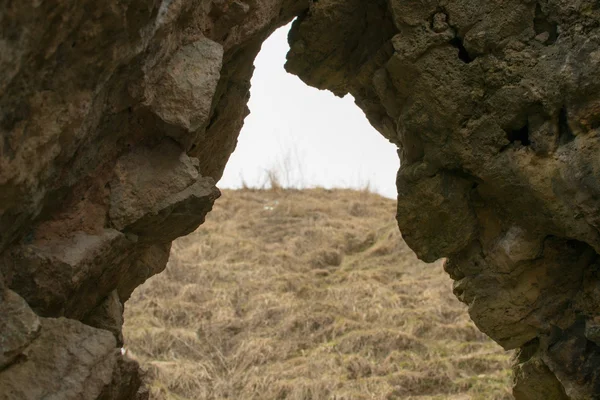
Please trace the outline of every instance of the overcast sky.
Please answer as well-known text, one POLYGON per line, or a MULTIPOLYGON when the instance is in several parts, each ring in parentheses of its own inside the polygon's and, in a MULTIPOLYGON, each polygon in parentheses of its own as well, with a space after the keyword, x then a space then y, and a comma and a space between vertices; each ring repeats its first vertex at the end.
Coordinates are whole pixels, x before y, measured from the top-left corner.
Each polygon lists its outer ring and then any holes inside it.
POLYGON ((287 38, 289 25, 278 30, 263 44, 262 49, 256 60, 249 105, 251 113, 246 119, 236 148, 218 185, 222 188, 240 188, 243 180, 248 186, 260 187, 266 183, 266 171, 277 170, 282 184, 297 187, 343 187, 362 188, 369 184, 372 190, 391 198, 396 196, 395 177, 399 164, 396 148, 371 127, 363 113, 354 103, 354 99, 349 95, 341 99, 326 91, 320 91, 304 84, 299 78, 285 72, 283 67, 288 49, 287 38))

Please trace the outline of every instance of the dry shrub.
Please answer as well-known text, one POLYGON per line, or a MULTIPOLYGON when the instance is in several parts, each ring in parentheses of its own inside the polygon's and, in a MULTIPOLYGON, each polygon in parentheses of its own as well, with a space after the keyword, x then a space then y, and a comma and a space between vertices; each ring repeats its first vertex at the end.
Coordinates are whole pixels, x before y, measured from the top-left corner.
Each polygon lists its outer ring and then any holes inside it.
POLYGON ((509 399, 509 355, 478 331, 468 317, 465 307, 452 295, 451 284, 440 263, 422 264, 404 243, 394 221, 395 202, 370 193, 347 190, 285 190, 280 187, 275 190, 226 191, 200 230, 174 243, 167 270, 138 289, 126 305, 125 347, 131 350, 147 372, 153 399, 344 400, 377 399, 509 399))

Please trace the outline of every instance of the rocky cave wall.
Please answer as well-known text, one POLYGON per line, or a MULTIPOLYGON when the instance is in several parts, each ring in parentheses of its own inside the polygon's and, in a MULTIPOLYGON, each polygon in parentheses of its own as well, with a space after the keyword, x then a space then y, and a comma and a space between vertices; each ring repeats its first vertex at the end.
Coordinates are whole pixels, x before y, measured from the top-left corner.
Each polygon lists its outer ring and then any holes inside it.
POLYGON ((515 360, 515 398, 520 399, 600 399, 600 217, 600 4, 595 0, 112 0, 103 2, 63 0, 23 2, 6 0, 0 8, 0 399, 147 399, 135 363, 120 355, 122 307, 134 288, 166 266, 171 241, 200 226, 220 192, 215 186, 233 149, 247 111, 252 64, 261 44, 273 30, 299 16, 290 34, 291 49, 286 68, 308 84, 342 96, 350 92, 375 127, 399 148, 402 165, 398 175, 398 222, 407 243, 427 262, 447 256, 446 270, 455 281, 455 294, 465 303, 478 327, 507 349, 520 349, 515 360))

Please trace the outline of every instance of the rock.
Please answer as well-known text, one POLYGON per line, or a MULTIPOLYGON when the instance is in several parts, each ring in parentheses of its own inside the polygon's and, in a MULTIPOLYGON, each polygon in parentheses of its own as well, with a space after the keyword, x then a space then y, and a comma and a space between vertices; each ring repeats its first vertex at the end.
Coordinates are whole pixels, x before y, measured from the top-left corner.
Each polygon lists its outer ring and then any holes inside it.
POLYGON ((448 258, 445 268, 455 280, 455 294, 469 306, 470 315, 480 329, 506 348, 519 348, 536 339, 541 343, 537 360, 543 360, 545 367, 519 360, 518 394, 531 397, 537 385, 546 386, 550 393, 564 393, 569 398, 596 398, 599 392, 591 365, 596 364, 595 318, 600 312, 598 288, 600 281, 596 259, 600 246, 598 211, 600 165, 596 154, 600 153, 598 96, 600 85, 592 76, 600 74, 600 10, 589 0, 535 2, 516 0, 497 2, 466 0, 440 3, 435 1, 352 1, 320 0, 295 22, 290 37, 291 47, 286 68, 310 85, 340 94, 351 93, 372 123, 386 138, 400 146, 401 167, 398 176, 398 222, 404 238, 419 257, 429 262, 442 257, 448 258), (376 17, 393 22, 393 30, 384 22, 376 33, 369 30, 376 17), (346 31, 348 25, 363 26, 361 39, 346 31), (582 320, 587 321, 585 332, 572 329, 582 320), (554 362, 555 348, 567 348, 554 362), (558 344, 551 333, 557 329, 562 333, 558 344), (372 44, 369 52, 361 47, 366 39, 372 44))
MULTIPOLYGON (((94 399, 101 398, 107 387, 111 387, 113 376, 122 364, 120 353, 115 346, 116 342, 112 334, 106 331, 93 328, 76 321, 63 318, 57 319, 42 319, 42 328, 39 337, 23 351, 23 360, 8 367, 0 375, 0 400, 37 400, 42 398, 53 399, 94 399)), ((122 390, 124 386, 114 385, 113 388, 122 390)), ((111 396, 107 398, 116 398, 125 399, 126 397, 111 396)))
POLYGON ((134 234, 141 240, 169 242, 192 231, 203 222, 206 214, 211 210, 212 204, 220 195, 211 178, 202 178, 197 171, 198 160, 189 157, 174 144, 167 142, 153 149, 141 148, 121 158, 115 168, 115 176, 111 183, 111 195, 109 216, 113 225, 119 230, 134 234))
POLYGON ((164 76, 147 86, 147 101, 152 111, 169 124, 182 128, 186 131, 173 138, 187 146, 194 142, 195 136, 188 134, 206 128, 209 122, 212 100, 215 94, 222 66, 223 54, 223 49, 221 45, 207 38, 203 38, 177 50, 173 55, 166 67, 164 76))
POLYGON ((31 310, 26 301, 11 290, 5 289, 0 300, 0 371, 8 366, 18 358, 26 347, 34 340, 38 337, 41 325, 38 316, 31 310))
POLYGON ((444 13, 436 13, 433 17, 432 28, 436 33, 440 33, 445 31, 449 29, 450 27, 447 20, 448 20, 448 16, 444 13))
POLYGON ((449 260, 458 264, 461 272, 465 277, 457 280, 454 290, 460 299, 469 305, 469 313, 480 329, 492 337, 505 348, 510 349, 521 346, 538 336, 540 332, 549 332, 553 326, 567 329, 577 318, 578 314, 567 306, 580 292, 580 278, 584 271, 594 260, 595 252, 584 244, 549 238, 544 243, 544 253, 535 259, 514 264, 512 269, 506 270, 504 262, 495 262, 483 253, 481 248, 476 248, 449 260), (468 262, 475 264, 467 267, 468 262), (570 273, 564 273, 568 269, 570 273))
POLYGON ((149 390, 143 384, 139 369, 139 364, 135 361, 125 356, 117 356, 117 363, 113 371, 112 380, 110 384, 105 387, 102 393, 99 397, 101 399, 131 400, 149 400, 149 390))
POLYGON ((530 349, 521 351, 517 358, 519 362, 515 365, 514 370, 513 383, 514 381, 513 392, 515 400, 569 400, 563 387, 556 377, 541 359, 536 354, 530 355, 526 354, 530 349))
MULTIPOLYGON (((257 2, 233 1, 171 1, 79 2, 60 1, 30 5, 0 4, 0 137, 0 250, 0 270, 9 286, 38 314, 45 317, 64 316, 106 329, 120 338, 119 302, 123 303, 140 283, 165 268, 171 240, 197 229, 219 194, 211 178, 218 180, 234 147, 246 113, 253 62, 263 40, 308 7, 308 1, 268 0, 257 2)), ((32 341, 29 313, 11 300, 11 319, 1 321, 11 328, 10 343, 3 343, 3 364, 32 341)), ((148 397, 135 388, 123 396, 116 380, 96 394, 102 399, 148 397)), ((124 364, 119 380, 139 387, 135 365, 124 364)), ((91 375, 102 372, 97 360, 78 367, 91 375)), ((41 379, 31 388, 42 391, 53 385, 41 379)), ((74 357, 85 356, 85 350, 73 349, 74 357)), ((68 335, 67 331, 57 330, 56 335, 68 335)), ((81 333, 93 337, 93 329, 81 333)))
POLYGON ((555 328, 550 336, 543 338, 543 344, 546 350, 541 356, 544 362, 561 382, 569 399, 583 400, 597 398, 600 391, 600 374, 596 367, 600 361, 600 347, 593 344, 582 335, 584 328, 584 322, 578 321, 566 329, 555 328))
POLYGON ((169 258, 171 243, 160 243, 147 246, 142 246, 130 255, 129 259, 124 262, 125 271, 121 276, 117 288, 121 303, 125 303, 128 299, 135 288, 143 283, 150 277, 163 271, 165 268, 169 258))
POLYGON ((7 286, 18 292, 39 315, 49 317, 67 316, 71 318, 82 318, 102 301, 114 288, 124 270, 122 264, 133 245, 123 234, 113 229, 106 229, 101 235, 91 235, 76 231, 72 237, 38 244, 25 244, 15 247, 0 259, 0 269, 6 278, 7 286))
POLYGON ((122 328, 123 322, 123 306, 119 297, 118 291, 114 290, 94 309, 87 314, 82 321, 85 324, 93 327, 106 330, 113 333, 117 341, 117 346, 122 346, 123 344, 122 328))
POLYGON ((585 330, 585 337, 589 340, 600 346, 600 317, 595 317, 586 321, 585 330))
POLYGON ((403 237, 409 246, 413 247, 420 258, 431 263, 448 254, 452 254, 472 241, 477 226, 475 214, 469 206, 467 201, 472 185, 468 180, 454 175, 445 173, 430 177, 422 177, 417 184, 409 185, 402 185, 404 178, 401 171, 398 178, 399 186, 397 219, 399 224, 408 228, 403 231, 403 237))

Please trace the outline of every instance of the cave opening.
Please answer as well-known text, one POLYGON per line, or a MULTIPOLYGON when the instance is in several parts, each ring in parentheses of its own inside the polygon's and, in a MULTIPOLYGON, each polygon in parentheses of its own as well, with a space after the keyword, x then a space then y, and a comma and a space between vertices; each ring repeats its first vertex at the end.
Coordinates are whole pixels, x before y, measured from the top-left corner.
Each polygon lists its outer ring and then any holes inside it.
POLYGON ((452 393, 461 389, 460 374, 472 374, 459 359, 430 364, 429 344, 452 354, 467 341, 478 349, 468 356, 476 357, 481 348, 495 359, 476 359, 490 370, 490 390, 505 391, 508 360, 501 348, 475 329, 463 306, 451 293, 449 277, 442 273, 442 261, 429 264, 420 261, 404 242, 393 217, 396 211, 395 176, 399 162, 395 146, 387 142, 368 122, 349 94, 341 99, 308 86, 284 70, 288 26, 278 29, 264 44, 255 64, 249 114, 219 185, 220 189, 248 189, 235 192, 226 190, 199 230, 174 242, 166 271, 139 287, 125 306, 125 350, 148 370, 151 391, 167 397, 202 398, 248 395, 269 398, 329 398, 335 393, 352 393, 350 399, 371 391, 378 398, 407 396, 402 382, 410 383, 412 393, 452 393), (444 384, 432 388, 431 375, 444 384), (337 191, 339 187, 370 190, 337 191), (411 367, 399 368, 411 359, 411 367), (446 382, 448 374, 453 375, 451 383, 446 382))
POLYGON ((278 179, 281 186, 289 188, 305 188, 309 187, 369 189, 390 198, 396 197, 395 177, 399 164, 396 146, 388 141, 373 128, 349 94, 340 99, 328 91, 319 90, 308 86, 297 77, 285 71, 284 66, 289 48, 287 38, 291 23, 274 32, 263 44, 260 52, 254 63, 255 68, 251 84, 251 95, 249 103, 250 115, 246 117, 236 148, 228 162, 223 177, 218 184, 219 188, 269 187, 271 179, 278 179))
POLYGON ((507 131, 507 140, 511 143, 517 142, 524 146, 529 146, 531 143, 529 136, 529 125, 527 122, 525 125, 518 129, 507 131))
POLYGON ((454 47, 459 50, 458 56, 460 60, 466 64, 468 64, 474 61, 474 58, 470 56, 465 46, 464 47, 463 39, 457 36, 450 41, 450 44, 454 47))

